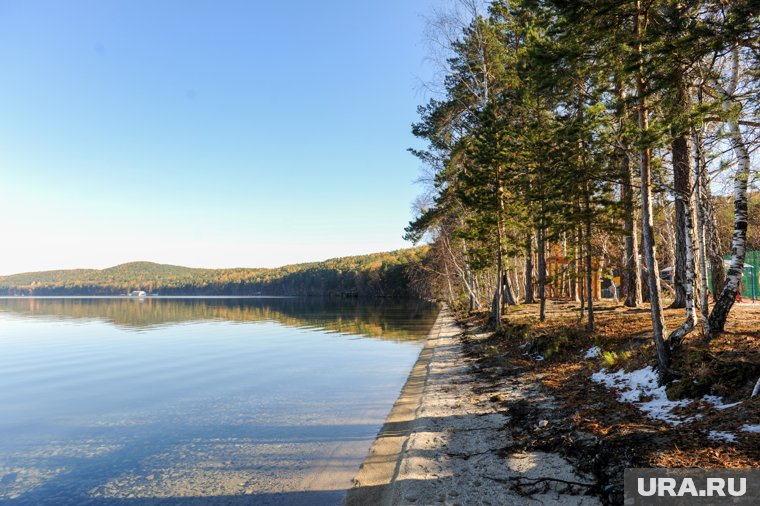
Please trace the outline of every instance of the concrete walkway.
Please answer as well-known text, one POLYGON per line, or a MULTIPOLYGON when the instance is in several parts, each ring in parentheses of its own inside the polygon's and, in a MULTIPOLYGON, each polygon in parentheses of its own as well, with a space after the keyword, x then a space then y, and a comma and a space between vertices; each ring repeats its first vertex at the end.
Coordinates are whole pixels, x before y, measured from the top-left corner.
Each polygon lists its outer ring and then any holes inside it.
MULTIPOLYGON (((590 477, 578 475, 570 464, 558 455, 539 452, 522 453, 509 451, 511 440, 508 416, 497 409, 484 391, 462 351, 461 330, 444 308, 437 319, 401 393, 346 496, 344 506, 393 505, 503 505, 507 504, 592 505, 600 504, 595 497, 579 495, 585 487, 574 487, 566 482, 591 483, 590 477)), ((505 382, 503 394, 509 398, 530 398, 532 402, 551 402, 543 397, 536 386, 505 382)))

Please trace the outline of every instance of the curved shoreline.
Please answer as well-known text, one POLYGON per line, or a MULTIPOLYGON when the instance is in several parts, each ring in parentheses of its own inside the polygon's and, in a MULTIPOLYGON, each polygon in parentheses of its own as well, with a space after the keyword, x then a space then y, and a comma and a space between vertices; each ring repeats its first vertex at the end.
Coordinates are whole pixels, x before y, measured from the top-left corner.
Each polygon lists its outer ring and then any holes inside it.
POLYGON ((461 331, 444 306, 439 313, 429 333, 425 344, 385 422, 378 434, 358 472, 355 477, 353 486, 349 489, 343 502, 343 506, 384 505, 393 504, 393 486, 398 475, 410 437, 414 431, 428 378, 435 349, 441 338, 457 336, 461 331))

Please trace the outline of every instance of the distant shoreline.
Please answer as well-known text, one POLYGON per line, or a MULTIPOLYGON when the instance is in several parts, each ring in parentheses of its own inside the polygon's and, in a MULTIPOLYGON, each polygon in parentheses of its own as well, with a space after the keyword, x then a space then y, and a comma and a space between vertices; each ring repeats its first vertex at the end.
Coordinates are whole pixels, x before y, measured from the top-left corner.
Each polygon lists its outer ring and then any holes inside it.
POLYGON ((347 297, 398 297, 413 298, 418 295, 413 280, 427 251, 426 247, 408 249, 285 266, 272 269, 257 268, 205 269, 147 262, 132 262, 103 269, 77 269, 21 273, 7 276, 0 276, 0 296, 124 296, 129 293, 134 297, 147 296, 178 297, 324 296, 347 297))
POLYGON ((135 300, 158 299, 246 299, 293 298, 302 297, 297 295, 157 295, 141 296, 119 295, 0 295, 0 299, 118 299, 135 300))

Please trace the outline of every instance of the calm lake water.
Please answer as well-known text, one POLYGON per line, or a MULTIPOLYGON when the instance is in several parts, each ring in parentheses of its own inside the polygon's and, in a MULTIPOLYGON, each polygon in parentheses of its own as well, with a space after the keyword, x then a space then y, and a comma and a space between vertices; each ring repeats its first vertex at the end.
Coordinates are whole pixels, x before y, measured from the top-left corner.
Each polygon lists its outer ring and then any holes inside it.
POLYGON ((361 303, 357 301, 290 298, 241 298, 231 299, 21 298, 0 300, 0 505, 147 505, 338 504, 403 385, 438 311, 433 306, 412 302, 361 303))

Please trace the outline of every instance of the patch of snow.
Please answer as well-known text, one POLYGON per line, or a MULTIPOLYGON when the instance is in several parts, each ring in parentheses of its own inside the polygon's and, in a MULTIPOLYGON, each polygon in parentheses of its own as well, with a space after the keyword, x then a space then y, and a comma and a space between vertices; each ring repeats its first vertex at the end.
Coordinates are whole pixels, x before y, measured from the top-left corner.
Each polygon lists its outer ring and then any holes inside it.
POLYGON ((756 433, 760 433, 760 425, 752 425, 746 424, 741 427, 741 430, 744 432, 756 433))
POLYGON ((588 350, 585 354, 584 358, 587 359, 592 359, 596 358, 600 355, 602 350, 597 346, 594 346, 588 350))
POLYGON ((717 396, 711 395, 706 395, 701 398, 705 401, 713 405, 714 408, 721 411, 739 405, 744 401, 739 401, 734 403, 728 404, 724 404, 722 398, 717 396))
POLYGON ((711 430, 708 435, 709 439, 721 440, 732 443, 736 441, 736 435, 728 432, 711 430))
POLYGON ((686 418, 672 413, 675 408, 686 406, 693 401, 687 400, 672 401, 667 398, 665 386, 658 386, 657 373, 650 365, 642 369, 630 372, 626 372, 622 369, 614 373, 609 373, 604 369, 592 375, 592 380, 609 388, 617 390, 619 401, 634 404, 649 417, 660 420, 672 425, 677 425, 693 419, 693 417, 686 418))
MULTIPOLYGON (((686 406, 695 401, 688 399, 672 401, 667 398, 665 386, 658 386, 656 368, 649 366, 642 369, 626 373, 623 369, 613 373, 608 372, 604 369, 592 375, 592 380, 604 385, 608 388, 617 390, 619 401, 636 405, 642 411, 651 418, 661 420, 672 425, 677 425, 703 417, 699 415, 689 417, 673 413, 674 409, 686 406)), ((710 404, 717 410, 726 410, 739 404, 743 401, 724 405, 723 398, 712 395, 705 395, 701 399, 710 404)), ((755 431, 760 433, 760 425, 744 427, 756 427, 755 431)))

